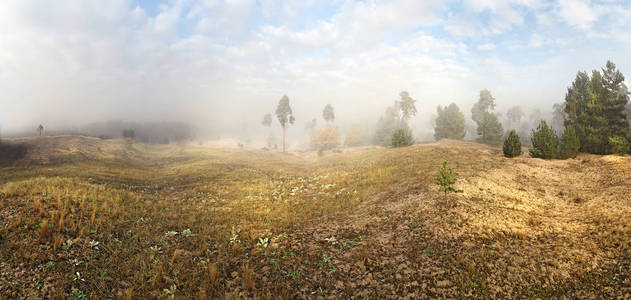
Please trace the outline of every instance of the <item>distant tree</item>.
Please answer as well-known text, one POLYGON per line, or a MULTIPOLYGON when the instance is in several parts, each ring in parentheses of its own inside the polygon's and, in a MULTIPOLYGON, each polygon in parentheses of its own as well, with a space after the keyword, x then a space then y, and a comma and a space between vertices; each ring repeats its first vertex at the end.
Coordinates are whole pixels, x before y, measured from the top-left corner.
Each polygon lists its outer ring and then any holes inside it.
POLYGON ((394 147, 402 147, 409 146, 414 144, 414 138, 411 131, 408 127, 402 127, 395 129, 393 133, 392 132, 391 145, 394 147))
POLYGON ((495 100, 487 89, 480 91, 479 101, 475 103, 472 109, 472 118, 477 124, 478 141, 486 144, 495 145, 501 144, 501 140, 503 133, 503 129, 501 123, 499 122, 496 114, 491 112, 495 107, 495 100))
POLYGON ((269 130, 267 141, 267 145, 268 147, 272 147, 272 145, 275 141, 275 137, 273 137, 273 133, 271 132, 272 116, 269 112, 268 114, 265 114, 261 124, 266 127, 268 127, 268 132, 269 130))
POLYGON ((347 146, 357 146, 362 145, 363 141, 363 138, 362 133, 360 129, 356 127, 353 127, 346 136, 345 139, 344 144, 347 146))
POLYGON ((305 129, 312 135, 315 128, 317 124, 317 120, 318 119, 314 118, 312 120, 305 123, 305 129))
POLYGON ((509 129, 515 129, 516 125, 520 124, 522 118, 524 114, 523 111, 520 106, 514 106, 507 110, 506 115, 507 118, 509 122, 509 129))
POLYGON ((271 127, 272 122, 272 118, 271 114, 267 113, 269 114, 265 114, 263 120, 261 124, 266 127, 271 127))
POLYGON ((327 150, 335 148, 340 145, 341 141, 341 137, 338 129, 332 125, 328 125, 320 129, 315 132, 312 137, 312 147, 319 150, 327 150))
POLYGON ((289 103, 289 99, 285 94, 280 100, 277 107, 276 111, 276 115, 282 128, 283 134, 283 152, 285 152, 286 146, 286 128, 288 124, 293 124, 295 120, 289 103))
POLYGON ((373 139, 374 143, 379 145, 386 146, 392 146, 392 133, 398 128, 406 126, 401 120, 399 113, 399 106, 398 102, 395 102, 394 105, 387 108, 384 114, 378 121, 376 125, 375 133, 373 139))
POLYGON ((123 129, 122 136, 125 138, 130 139, 134 139, 136 135, 134 129, 125 129, 124 131, 123 129))
POLYGON ((448 168, 448 164, 447 161, 444 161, 441 166, 438 170, 437 179, 437 184, 439 187, 439 191, 444 193, 444 200, 447 201, 447 195, 449 192, 458 193, 462 193, 463 191, 455 188, 454 186, 457 181, 457 179, 452 168, 448 168))
POLYGON ((529 117, 530 123, 534 125, 535 124, 539 124, 542 119, 542 114, 540 109, 539 108, 535 108, 531 110, 529 117))
POLYGON ((327 104, 324 109, 323 112, 323 119, 327 122, 325 123, 329 124, 329 122, 333 122, 335 118, 334 109, 332 105, 328 104, 327 104))
POLYGON ((547 124, 545 120, 541 120, 541 122, 537 129, 533 131, 531 138, 533 147, 530 151, 531 156, 537 158, 549 159, 558 158, 560 149, 559 146, 559 140, 556 134, 547 124))
POLYGON ((439 105, 437 108, 437 113, 438 115, 435 121, 435 131, 434 136, 436 140, 439 140, 445 138, 462 140, 465 135, 465 117, 458 107, 455 103, 451 103, 448 107, 443 108, 439 105))
POLYGON ((504 142, 503 147, 503 152, 505 157, 509 157, 510 158, 520 156, 522 153, 522 145, 519 136, 516 132, 515 130, 511 130, 507 138, 504 142))
POLYGON ((561 132, 565 126, 566 115, 565 110, 565 103, 558 104, 558 103, 553 105, 552 119, 551 123, 551 127, 557 132, 561 132))
POLYGON ((560 142, 560 152, 559 156, 564 159, 571 158, 575 158, 579 152, 580 146, 580 142, 575 129, 571 125, 570 127, 566 127, 561 137, 560 142))
POLYGON ((417 101, 410 97, 408 92, 403 90, 400 94, 401 99, 398 102, 399 109, 401 110, 401 115, 403 119, 403 121, 407 124, 409 123, 409 119, 417 113, 417 108, 416 110, 415 103, 417 101))
POLYGON ((37 128, 38 132, 39 132, 39 136, 42 136, 44 129, 43 125, 40 124, 37 128))

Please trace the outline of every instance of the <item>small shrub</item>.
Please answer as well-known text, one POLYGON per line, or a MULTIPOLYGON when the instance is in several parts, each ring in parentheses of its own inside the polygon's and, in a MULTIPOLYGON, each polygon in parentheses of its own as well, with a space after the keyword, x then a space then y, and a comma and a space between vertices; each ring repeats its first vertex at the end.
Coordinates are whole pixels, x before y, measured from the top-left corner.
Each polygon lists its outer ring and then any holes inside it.
POLYGON ((511 130, 507 138, 504 142, 503 147, 503 152, 506 158, 507 157, 512 158, 512 157, 516 157, 522 154, 522 148, 521 150, 522 145, 519 137, 515 130, 511 130))
POLYGON ((558 158, 559 154, 559 140, 555 132, 547 125, 546 121, 542 120, 539 126, 532 133, 531 139, 533 147, 530 151, 531 156, 537 158, 549 159, 558 158))
POLYGON ((412 133, 410 129, 405 127, 404 127, 396 129, 392 134, 392 137, 391 142, 393 147, 402 147, 409 146, 413 144, 414 144, 414 139, 412 133))
POLYGON ((439 191, 444 193, 444 198, 446 201, 448 192, 458 193, 462 193, 464 191, 454 188, 454 184, 456 183, 457 179, 454 174, 452 168, 448 168, 447 161, 444 161, 438 171, 437 178, 437 185, 439 185, 439 191))
POLYGON ((321 149, 325 150, 332 149, 340 145, 341 141, 339 130, 335 127, 330 125, 316 131, 312 136, 312 147, 316 149, 321 149))
POLYGON ((620 155, 621 156, 623 156, 629 152, 630 146, 628 141, 626 138, 619 136, 609 137, 609 143, 612 147, 614 152, 620 155))
POLYGON ((571 158, 575 158, 577 155, 580 148, 580 142, 575 130, 574 127, 567 127, 561 137, 560 155, 559 156, 564 159, 571 158))

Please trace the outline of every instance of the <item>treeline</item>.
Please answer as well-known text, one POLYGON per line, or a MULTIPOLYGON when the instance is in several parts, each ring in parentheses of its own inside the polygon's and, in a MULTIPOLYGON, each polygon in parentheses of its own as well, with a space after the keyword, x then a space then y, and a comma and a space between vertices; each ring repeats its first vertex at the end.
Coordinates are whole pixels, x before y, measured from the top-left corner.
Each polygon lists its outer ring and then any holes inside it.
POLYGON ((99 137, 104 139, 125 137, 132 138, 136 141, 145 143, 166 144, 174 142, 187 141, 194 138, 194 133, 193 129, 189 124, 178 122, 148 122, 144 123, 119 121, 107 121, 88 124, 84 128, 80 130, 84 135, 99 137))
MULTIPOLYGON (((554 130, 543 120, 531 134, 532 147, 529 151, 531 156, 546 159, 562 159, 574 157, 580 152, 596 154, 607 154, 616 153, 620 155, 624 155, 630 152, 631 135, 629 119, 631 118, 631 110, 629 102, 629 92, 627 87, 624 83, 625 78, 612 62, 608 61, 605 67, 600 70, 592 70, 591 75, 581 70, 568 88, 563 104, 554 104, 555 119, 562 119, 564 127, 560 134, 554 130)), ((506 142, 504 147, 506 150, 508 142, 506 142)))
MULTIPOLYGON (((629 103, 629 93, 624 83, 624 77, 611 61, 607 63, 604 69, 592 71, 591 76, 585 72, 579 72, 569 88, 563 103, 553 105, 550 126, 537 108, 530 113, 529 120, 524 121, 525 114, 519 106, 513 106, 506 111, 503 125, 500 114, 495 111, 496 100, 488 89, 480 90, 478 99, 471 109, 471 119, 475 124, 474 136, 478 142, 495 146, 503 145, 505 156, 512 157, 522 154, 522 144, 531 147, 529 151, 531 156, 549 159, 575 157, 578 152, 584 152, 597 154, 628 153, 631 140, 629 120, 631 116, 631 107, 629 103)), ((370 143, 383 146, 398 147, 411 145, 416 142, 408 121, 417 114, 416 102, 407 91, 402 91, 399 99, 386 109, 377 122, 371 139, 364 138, 366 130, 358 127, 351 128, 344 139, 344 145, 355 146, 370 143)), ((454 102, 446 106, 438 106, 434 124, 434 139, 440 140, 445 138, 463 140, 467 135, 467 120, 465 115, 454 102)), ((333 149, 342 144, 342 137, 337 127, 333 125, 335 118, 334 107, 327 103, 321 113, 326 125, 317 129, 317 117, 305 122, 305 129, 310 135, 312 148, 319 150, 333 149)), ((283 96, 280 101, 276 110, 276 115, 283 130, 283 151, 285 148, 285 129, 295 121, 287 96, 283 96)), ((272 123, 272 114, 266 114, 261 124, 269 128, 272 123)), ((270 131, 267 147, 276 147, 275 135, 270 131)))

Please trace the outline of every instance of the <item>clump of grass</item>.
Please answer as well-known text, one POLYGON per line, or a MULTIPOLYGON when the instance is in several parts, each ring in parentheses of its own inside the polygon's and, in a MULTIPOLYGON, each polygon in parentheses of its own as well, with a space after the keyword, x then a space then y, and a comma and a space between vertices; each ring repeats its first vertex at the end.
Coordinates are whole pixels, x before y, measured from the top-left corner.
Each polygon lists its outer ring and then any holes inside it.
POLYGON ((50 232, 48 227, 48 223, 49 224, 47 219, 44 219, 41 224, 40 227, 39 232, 40 240, 45 240, 50 236, 50 232))

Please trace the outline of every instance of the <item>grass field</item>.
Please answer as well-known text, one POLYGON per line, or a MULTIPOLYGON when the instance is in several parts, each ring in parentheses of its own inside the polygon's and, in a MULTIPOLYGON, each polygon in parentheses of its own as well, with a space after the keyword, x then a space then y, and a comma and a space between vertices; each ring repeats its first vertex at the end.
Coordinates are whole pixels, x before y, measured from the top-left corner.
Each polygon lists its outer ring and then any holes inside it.
POLYGON ((500 150, 473 143, 450 141, 395 149, 355 148, 319 156, 311 152, 282 153, 255 149, 217 148, 188 145, 153 146, 79 137, 45 137, 13 141, 28 144, 30 151, 21 161, 0 167, 0 298, 62 299, 137 298, 188 299, 195 298, 355 298, 359 299, 408 298, 631 298, 631 158, 615 156, 580 155, 577 159, 545 161, 524 156, 506 160, 500 150), (435 183, 436 170, 445 159, 456 170, 459 180, 455 186, 465 192, 443 198, 435 183))

